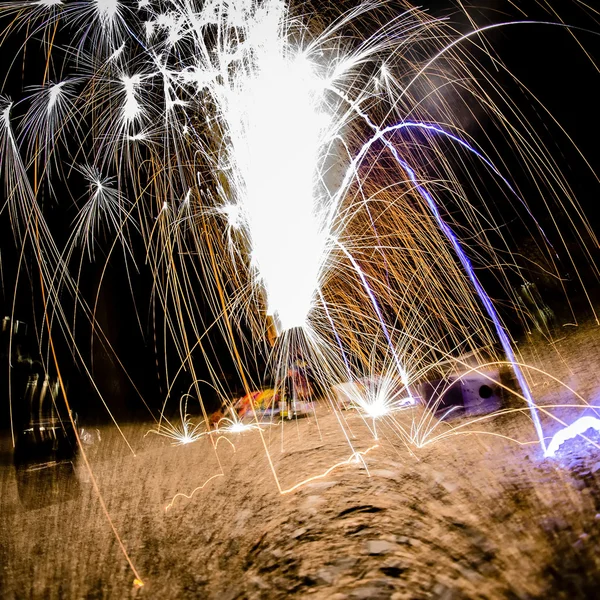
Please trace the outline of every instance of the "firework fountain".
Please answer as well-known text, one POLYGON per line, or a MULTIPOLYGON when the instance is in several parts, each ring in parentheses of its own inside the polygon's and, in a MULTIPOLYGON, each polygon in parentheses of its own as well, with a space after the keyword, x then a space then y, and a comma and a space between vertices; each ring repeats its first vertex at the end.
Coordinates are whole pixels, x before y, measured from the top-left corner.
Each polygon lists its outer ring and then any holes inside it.
MULTIPOLYGON (((374 422, 415 404, 417 384, 447 363, 464 368, 460 356, 472 352, 483 362, 508 363, 516 376, 523 408, 529 411, 540 446, 547 449, 542 421, 508 330, 475 269, 489 268, 499 288, 511 289, 520 276, 518 261, 499 220, 516 220, 535 241, 546 263, 558 273, 556 254, 565 253, 583 292, 587 289, 566 247, 552 246, 556 231, 543 231, 493 145, 481 148, 468 128, 481 119, 510 147, 541 191, 540 211, 551 215, 556 202, 571 214, 569 228, 595 243, 595 238, 554 159, 485 66, 505 69, 486 49, 485 36, 495 28, 521 25, 509 22, 459 34, 450 24, 404 3, 362 3, 339 15, 315 16, 308 5, 290 6, 281 0, 137 2, 44 0, 4 3, 1 10, 8 24, 2 36, 26 38, 23 48, 42 40, 41 84, 29 88, 19 103, 2 98, 0 133, 7 211, 19 246, 35 260, 44 301, 40 345, 51 343, 54 330, 74 342, 73 323, 62 304, 65 295, 72 297, 79 318, 89 319, 98 337, 105 338, 95 319, 94 303, 84 299, 77 284, 104 233, 107 261, 120 251, 127 266, 138 260, 132 238, 140 239, 153 277, 153 299, 180 361, 179 371, 167 380, 169 391, 185 370, 197 384, 197 360, 207 360, 212 384, 226 405, 232 400, 211 358, 205 331, 218 328, 248 393, 258 385, 246 357, 263 354, 279 388, 290 362, 300 354, 307 358, 322 388, 376 374, 383 383, 352 398, 352 406, 374 422), (64 247, 59 248, 41 207, 42 201, 57 202, 58 190, 82 182, 88 185, 87 198, 76 200, 77 213, 64 247), (208 324, 201 304, 195 300, 200 289, 210 304, 216 322, 208 324), (503 210, 489 200, 490 188, 503 210), (269 329, 277 339, 269 344, 269 329)), ((188 393, 179 426, 159 423, 158 430, 184 444, 199 438, 199 428, 188 421, 188 393)), ((402 433, 411 444, 424 443, 423 422, 402 433)), ((75 347, 76 359, 91 373, 81 352, 75 347)), ((240 427, 232 410, 231 428, 240 427)))
MULTIPOLYGON (((427 338, 443 357, 456 348, 467 349, 474 330, 490 342, 496 336, 517 377, 543 448, 544 436, 534 402, 504 326, 457 235, 442 215, 442 204, 428 173, 419 174, 419 158, 412 145, 425 141, 438 161, 434 170, 468 203, 468 197, 450 160, 442 156, 448 144, 471 155, 479 169, 488 170, 512 202, 526 206, 507 178, 452 120, 446 128, 434 123, 435 112, 449 112, 442 85, 430 83, 443 76, 448 81, 471 74, 472 65, 464 60, 454 67, 455 47, 469 43, 472 34, 452 39, 442 23, 411 7, 361 4, 315 33, 314 26, 280 2, 138 4, 137 8, 116 2, 8 3, 3 11, 17 15, 7 33, 28 21, 50 47, 42 85, 30 89, 17 143, 8 99, 3 107, 4 166, 9 187, 8 205, 16 235, 31 239, 31 221, 40 193, 51 191, 68 161, 89 181, 90 197, 81 207, 65 250, 60 255, 38 214, 35 242, 40 269, 46 273, 48 290, 77 289, 71 266, 80 247, 92 258, 97 233, 105 229, 127 250, 130 229, 139 228, 147 243, 158 294, 168 322, 183 361, 194 371, 188 327, 197 308, 182 300, 190 293, 190 276, 177 256, 192 251, 198 255, 200 281, 223 319, 218 322, 237 357, 231 323, 249 319, 257 342, 270 322, 282 340, 276 362, 281 365, 299 343, 323 365, 319 373, 330 383, 365 370, 353 341, 340 338, 339 300, 327 297, 335 290, 370 324, 362 332, 368 346, 376 334, 392 355, 409 403, 411 374, 420 349, 400 340, 410 331, 396 284, 381 288, 382 280, 406 281, 411 269, 399 255, 416 250, 443 255, 468 309, 462 316, 436 306, 436 318, 455 331, 450 344, 437 342, 436 323, 427 324, 427 338), (54 83, 50 69, 54 35, 62 27, 80 30, 75 47, 67 49, 63 69, 70 75, 54 83), (371 34, 351 45, 343 36, 376 13, 371 34), (431 37, 428 60, 415 64, 411 56, 431 37), (379 254, 379 264, 361 265, 360 256, 369 250, 379 254), (398 245, 404 229, 415 229, 411 248, 398 245), (430 85, 428 105, 420 106, 423 79, 430 85), (341 287, 337 278, 342 271, 354 283, 341 287), (31 164, 37 165, 32 183, 25 172, 31 164), (383 193, 382 178, 391 180, 383 193), (390 226, 401 232, 390 237, 390 226)), ((430 285, 448 294, 448 284, 432 271, 430 285)), ((533 162, 533 138, 523 140, 523 156, 533 162)), ((551 173, 551 158, 534 166, 541 176, 551 173)), ((467 92, 480 98, 485 90, 472 79, 467 92)), ((490 250, 490 264, 501 262, 498 251, 490 250)), ((245 365, 238 359, 238 368, 247 388, 245 365)), ((483 233, 483 224, 470 220, 469 224, 483 233)), ((489 223, 495 219, 491 211, 480 219, 489 223)), ((203 333, 195 326, 194 337, 200 341, 203 333)), ((420 270, 425 262, 413 256, 420 270)))

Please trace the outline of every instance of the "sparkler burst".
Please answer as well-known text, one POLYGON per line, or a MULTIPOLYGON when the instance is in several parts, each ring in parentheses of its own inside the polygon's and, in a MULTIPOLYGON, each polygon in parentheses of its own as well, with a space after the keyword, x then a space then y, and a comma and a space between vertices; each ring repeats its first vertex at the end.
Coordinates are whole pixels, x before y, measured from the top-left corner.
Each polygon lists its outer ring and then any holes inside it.
MULTIPOLYGON (((70 306, 108 349, 112 344, 97 320, 97 296, 89 300, 78 286, 88 262, 102 261, 102 272, 121 250, 129 279, 146 263, 152 276, 151 300, 141 300, 131 282, 131 292, 140 313, 152 302, 155 329, 164 345, 167 398, 187 376, 193 381, 175 421, 164 421, 164 407, 154 431, 184 445, 205 436, 251 430, 263 437, 263 424, 253 404, 251 422, 237 418, 232 389, 224 382, 214 335, 225 346, 246 394, 262 386, 266 363, 273 404, 320 390, 337 416, 356 460, 363 455, 352 446, 345 419, 330 389, 345 384, 350 405, 374 427, 389 420, 392 431, 407 445, 422 446, 440 423, 429 406, 416 408, 420 383, 472 368, 463 358, 470 354, 478 365, 508 363, 517 380, 515 395, 532 418, 539 443, 545 451, 545 428, 505 318, 513 310, 523 322, 527 311, 514 294, 535 262, 564 288, 565 268, 596 317, 587 281, 567 239, 575 239, 591 280, 599 276, 590 248, 599 244, 558 162, 509 91, 521 84, 488 46, 487 36, 497 29, 521 26, 524 22, 497 23, 459 33, 452 23, 403 2, 362 2, 346 11, 316 14, 311 5, 274 0, 143 0, 133 3, 117 0, 35 1, 4 2, 0 8, 6 24, 2 39, 18 38, 23 50, 42 40, 37 81, 15 102, 3 96, 0 102, 0 143, 7 212, 24 264, 36 264, 43 303, 40 343, 49 370, 52 353, 46 348, 59 330, 92 382, 92 369, 76 342, 70 306), (201 391, 200 362, 227 415, 213 431, 201 391), (61 207, 72 198, 69 234, 61 237, 47 220, 48 205, 61 207), (521 257, 512 235, 528 236, 539 258, 521 257), (196 397, 202 416, 192 422, 187 401, 196 397)), ((561 23, 556 34, 576 35, 561 23)))

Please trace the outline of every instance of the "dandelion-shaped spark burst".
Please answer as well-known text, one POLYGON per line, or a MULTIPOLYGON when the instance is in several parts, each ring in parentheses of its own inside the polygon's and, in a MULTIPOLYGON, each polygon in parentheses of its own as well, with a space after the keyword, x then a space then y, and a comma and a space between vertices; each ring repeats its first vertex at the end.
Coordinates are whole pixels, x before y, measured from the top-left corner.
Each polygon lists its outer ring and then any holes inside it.
POLYGON ((82 166, 79 170, 88 182, 89 190, 89 196, 75 218, 73 224, 73 232, 69 241, 71 246, 70 253, 78 246, 82 247, 88 255, 90 259, 94 259, 94 243, 101 229, 107 229, 122 237, 122 228, 127 219, 127 213, 125 200, 120 195, 115 186, 114 177, 102 177, 98 171, 92 167, 82 166))
POLYGON ((172 445, 187 445, 197 441, 209 433, 202 422, 194 424, 191 419, 188 413, 188 402, 190 398, 190 394, 185 394, 180 398, 179 407, 179 421, 172 422, 168 421, 159 424, 156 429, 151 429, 146 435, 151 433, 172 440, 172 445))
POLYGON ((396 377, 375 376, 365 378, 361 383, 362 389, 357 389, 356 397, 352 398, 351 407, 356 408, 367 417, 373 419, 381 418, 389 415, 394 412, 413 405, 414 399, 406 395, 406 389, 396 377))
MULTIPOLYGON (((210 362, 211 350, 205 346, 206 312, 196 299, 201 286, 247 389, 256 383, 247 357, 270 350, 260 348, 270 323, 284 339, 273 354, 284 362, 302 350, 312 358, 312 368, 324 386, 392 368, 389 386, 383 385, 361 409, 378 417, 413 397, 411 387, 442 358, 503 344, 496 357, 505 354, 516 363, 505 327, 474 270, 489 267, 501 285, 509 289, 521 266, 502 228, 511 217, 529 227, 546 265, 558 275, 555 256, 562 248, 547 242, 557 231, 542 231, 491 147, 486 154, 464 128, 475 128, 479 116, 502 134, 540 189, 539 202, 549 196, 572 210, 571 227, 581 239, 595 240, 557 164, 523 116, 485 69, 485 57, 469 53, 474 41, 484 39, 489 26, 460 36, 447 24, 405 3, 361 3, 345 14, 312 18, 307 4, 291 7, 281 0, 139 2, 135 5, 118 0, 5 2, 1 12, 14 18, 4 34, 30 31, 47 39, 47 59, 40 86, 30 89, 16 144, 9 105, 4 103, 0 141, 14 159, 4 158, 11 219, 18 236, 32 213, 31 202, 53 186, 55 173, 68 186, 77 171, 90 181, 90 196, 74 220, 66 257, 78 249, 91 255, 100 230, 129 245, 128 224, 136 220, 155 282, 153 299, 163 309, 164 329, 172 338, 183 371, 195 375, 197 355, 210 362), (60 47, 62 27, 81 32, 60 47), (254 349, 240 348, 239 329, 253 333, 241 343, 254 349), (501 211, 489 199, 489 188, 500 198, 501 211)), ((57 276, 77 295, 77 287, 70 279, 70 260, 62 261, 48 239, 52 262, 45 275, 51 288, 57 276)), ((208 369, 221 398, 229 395, 215 368, 208 369)), ((586 294, 577 266, 567 251, 566 258, 586 294)), ((498 58, 488 56, 489 66, 498 67, 498 58)), ((282 380, 286 367, 274 369, 282 380)), ((524 395, 532 405, 523 376, 524 395)))

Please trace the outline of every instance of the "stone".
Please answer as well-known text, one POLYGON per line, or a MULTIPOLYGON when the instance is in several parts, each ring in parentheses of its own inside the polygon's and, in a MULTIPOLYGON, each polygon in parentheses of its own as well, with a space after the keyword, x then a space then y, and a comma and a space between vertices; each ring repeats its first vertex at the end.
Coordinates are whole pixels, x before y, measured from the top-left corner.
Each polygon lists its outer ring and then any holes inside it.
POLYGON ((307 532, 307 528, 302 527, 297 529, 289 536, 293 539, 296 539, 300 537, 306 533, 307 532))
POLYGON ((337 571, 340 571, 352 569, 359 562, 358 558, 350 557, 344 557, 336 560, 332 563, 332 567, 333 565, 337 571))
POLYGON ((437 583, 433 590, 434 597, 437 600, 454 600, 457 596, 454 590, 441 583, 437 583))
POLYGON ((393 588, 387 580, 373 580, 360 587, 356 588, 350 592, 349 596, 354 600, 387 600, 390 598, 393 588))
POLYGON ((384 540, 370 540, 366 542, 366 550, 368 554, 373 555, 381 555, 386 554, 392 552, 396 548, 396 544, 394 544, 384 540))
POLYGON ((315 576, 315 580, 317 584, 322 585, 324 584, 330 586, 334 583, 336 578, 334 573, 330 570, 326 569, 320 569, 315 576))
POLYGON ((251 575, 249 579, 257 587, 262 590, 266 590, 269 589, 269 585, 262 578, 257 575, 251 575))

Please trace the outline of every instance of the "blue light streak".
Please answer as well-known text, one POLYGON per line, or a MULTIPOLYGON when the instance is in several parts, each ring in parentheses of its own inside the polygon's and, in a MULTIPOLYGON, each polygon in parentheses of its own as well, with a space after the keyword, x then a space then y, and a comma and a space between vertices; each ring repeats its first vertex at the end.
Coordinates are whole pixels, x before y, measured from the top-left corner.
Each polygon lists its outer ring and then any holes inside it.
POLYGON ((600 419, 592 416, 583 416, 570 425, 558 431, 553 437, 544 454, 547 457, 554 457, 557 451, 563 443, 580 435, 581 435, 589 429, 593 429, 600 433, 600 419))
POLYGON ((420 182, 415 171, 407 162, 403 160, 396 148, 385 136, 409 128, 419 128, 442 134, 455 141, 479 157, 499 175, 506 182, 491 162, 469 144, 438 126, 425 123, 403 122, 380 129, 367 118, 367 122, 375 131, 375 135, 367 142, 363 146, 351 163, 339 191, 340 196, 349 185, 358 172, 357 168, 373 144, 381 140, 391 152, 396 161, 407 175, 416 190, 428 205, 439 227, 452 246, 463 268, 467 274, 496 330, 499 339, 508 361, 512 364, 513 370, 529 407, 531 416, 542 449, 546 454, 546 447, 543 431, 537 409, 524 375, 517 362, 512 346, 498 314, 491 300, 476 276, 474 269, 459 240, 451 228, 444 220, 433 197, 429 192, 420 182))

